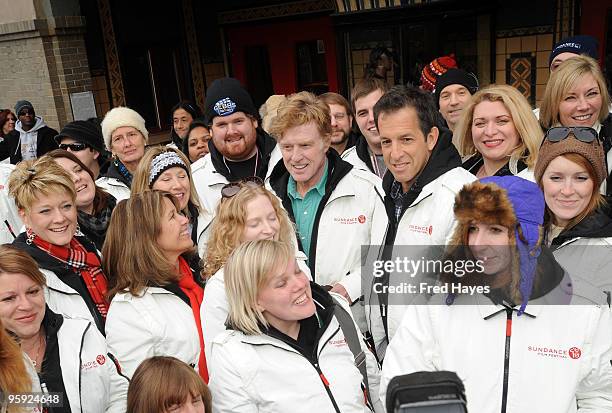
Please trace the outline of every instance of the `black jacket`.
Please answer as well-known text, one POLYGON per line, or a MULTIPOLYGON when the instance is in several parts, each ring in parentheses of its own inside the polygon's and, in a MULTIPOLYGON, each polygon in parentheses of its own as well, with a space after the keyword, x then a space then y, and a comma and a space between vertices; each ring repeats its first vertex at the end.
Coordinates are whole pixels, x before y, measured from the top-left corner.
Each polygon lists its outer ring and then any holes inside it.
MULTIPOLYGON (((609 165, 607 165, 607 155, 610 150, 612 150, 612 113, 606 117, 603 122, 599 133, 599 137, 602 142, 604 149, 604 154, 606 161, 606 173, 609 169, 609 165)), ((612 175, 608 174, 606 181, 606 196, 612 196, 612 175)))
POLYGON ((101 170, 100 176, 103 177, 114 178, 118 180, 124 184, 129 188, 131 188, 131 183, 125 176, 121 174, 118 168, 112 160, 108 163, 108 167, 104 173, 103 174, 101 170))
POLYGON ((384 203, 389 221, 389 225, 385 241, 385 245, 393 245, 395 241, 397 228, 402 216, 406 210, 416 199, 419 195, 423 187, 447 172, 457 167, 461 166, 461 159, 459 154, 452 142, 452 134, 449 129, 441 128, 439 137, 428 161, 424 168, 414 181, 409 190, 402 200, 402 210, 399 219, 396 220, 395 213, 395 203, 390 194, 393 182, 395 181, 391 171, 387 171, 383 179, 383 188, 385 192, 384 203))
MULTIPOLYGON (((55 149, 58 149, 58 145, 53 138, 59 133, 57 131, 47 126, 44 126, 37 131, 37 157, 40 157, 49 152, 55 149)), ((16 164, 22 160, 22 157, 20 145, 20 133, 16 130, 15 130, 5 136, 8 151, 10 155, 10 163, 16 164)))
MULTIPOLYGON (((271 155, 272 152, 276 146, 276 141, 269 134, 258 128, 257 133, 256 143, 258 150, 258 155, 259 159, 257 167, 256 175, 263 180, 266 176, 271 155)), ((222 175, 230 182, 234 182, 239 180, 239 178, 233 175, 226 165, 223 156, 214 145, 212 138, 208 144, 211 157, 211 160, 216 171, 222 175)))
POLYGON ((585 218, 576 225, 566 231, 562 231, 556 238, 552 240, 551 247, 553 250, 557 248, 565 242, 574 238, 580 237, 585 238, 601 238, 612 237, 612 198, 606 197, 606 201, 604 205, 585 218))
MULTIPOLYGON (((33 244, 26 244, 26 232, 19 235, 13 242, 12 245, 29 254, 36 262, 40 268, 53 272, 60 280, 73 289, 82 297, 90 312, 98 330, 104 335, 104 319, 100 313, 90 295, 87 287, 80 274, 76 273, 67 265, 53 257, 33 244)), ((98 254, 94 244, 85 237, 76 237, 88 252, 93 252, 98 254)))
MULTIPOLYGON (((483 158, 481 154, 478 153, 468 158, 462 163, 462 167, 474 175, 476 175, 478 171, 484 163, 483 158)), ((493 176, 509 176, 514 175, 510 169, 510 164, 508 161, 507 163, 498 170, 497 170, 493 176)), ((527 168, 527 165, 523 161, 519 160, 516 166, 517 170, 516 173, 520 172, 527 168)))
MULTIPOLYGON (((325 190, 325 194, 318 207, 313 225, 308 263, 314 278, 316 257, 316 249, 317 243, 319 222, 327 201, 340 181, 349 173, 353 166, 342 159, 334 149, 327 152, 328 170, 328 175, 325 190)), ((278 197, 281 199, 283 206, 288 213, 291 220, 295 223, 295 219, 290 198, 287 191, 290 174, 281 160, 274 168, 270 177, 270 185, 278 197)), ((299 237, 300 249, 303 249, 299 237)))

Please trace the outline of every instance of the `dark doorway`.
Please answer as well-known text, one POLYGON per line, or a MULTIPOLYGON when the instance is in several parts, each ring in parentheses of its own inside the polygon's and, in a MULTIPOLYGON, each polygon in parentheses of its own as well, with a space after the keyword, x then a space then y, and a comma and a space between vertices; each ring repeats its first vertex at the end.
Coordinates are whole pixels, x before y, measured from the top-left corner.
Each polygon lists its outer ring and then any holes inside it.
POLYGON ((256 45, 245 47, 246 60, 245 61, 249 63, 246 66, 247 88, 257 108, 259 108, 267 100, 269 96, 273 94, 273 87, 270 66, 270 61, 267 47, 263 45, 256 45))
POLYGON ((330 91, 329 90, 325 57, 325 46, 323 41, 319 40, 313 41, 303 42, 296 44, 297 66, 297 81, 298 91, 309 91, 317 95, 330 91))

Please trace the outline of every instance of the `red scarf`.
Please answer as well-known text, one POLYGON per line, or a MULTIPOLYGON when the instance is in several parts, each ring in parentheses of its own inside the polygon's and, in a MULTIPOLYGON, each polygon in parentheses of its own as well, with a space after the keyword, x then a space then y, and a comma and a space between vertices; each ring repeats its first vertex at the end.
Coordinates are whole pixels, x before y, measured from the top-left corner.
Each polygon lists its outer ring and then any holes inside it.
POLYGON ((87 251, 81 243, 74 237, 72 238, 68 248, 55 245, 43 240, 39 236, 35 235, 33 240, 33 244, 53 257, 66 264, 73 270, 79 274, 87 287, 89 294, 101 315, 105 319, 108 312, 109 303, 106 298, 107 291, 107 279, 101 268, 101 263, 96 253, 87 251))
POLYGON ((201 287, 194 281, 191 269, 186 261, 183 257, 179 257, 179 266, 181 277, 178 283, 181 290, 188 296, 198 332, 200 343, 199 374, 207 384, 209 380, 204 349, 204 345, 200 314, 200 309, 203 299, 203 288, 201 287))

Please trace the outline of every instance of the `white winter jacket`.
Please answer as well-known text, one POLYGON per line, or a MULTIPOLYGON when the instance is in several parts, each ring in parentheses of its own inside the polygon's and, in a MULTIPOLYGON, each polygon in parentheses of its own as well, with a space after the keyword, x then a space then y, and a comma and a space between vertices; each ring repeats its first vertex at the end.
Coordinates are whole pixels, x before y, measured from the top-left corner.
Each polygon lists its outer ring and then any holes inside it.
POLYGON ((106 177, 102 176, 96 180, 95 185, 103 189, 111 195, 117 200, 117 203, 122 200, 130 198, 130 189, 124 183, 117 179, 112 177, 106 177))
POLYGON ((65 317, 62 325, 57 333, 62 377, 66 392, 64 403, 69 403, 71 412, 98 413, 105 412, 108 406, 110 395, 110 385, 111 377, 119 378, 113 362, 107 354, 107 346, 103 336, 92 323, 86 320, 78 319, 72 319, 65 317))
MULTIPOLYGON (((191 167, 194 184, 201 202, 204 207, 214 215, 218 204, 221 199, 221 188, 229 182, 222 174, 216 171, 211 158, 211 154, 209 153, 192 164, 191 167)), ((277 145, 271 152, 265 181, 267 181, 275 165, 282 157, 277 145)))
MULTIPOLYGON (((461 167, 457 167, 448 171, 424 186, 420 193, 413 203, 406 209, 399 222, 393 247, 412 246, 445 246, 452 235, 456 220, 454 216, 453 209, 456 195, 465 184, 475 181, 476 177, 461 167)), ((369 328, 373 336, 379 357, 383 357, 386 344, 385 332, 381 316, 381 310, 376 299, 371 299, 366 295, 366 307, 365 311, 369 328)), ((387 306, 388 333, 390 340, 399 326, 406 306, 396 304, 387 306)), ((390 285, 397 285, 405 275, 401 274, 390 273, 390 285)), ((366 293, 375 295, 371 286, 366 293)), ((372 284, 376 280, 371 278, 372 284)), ((402 250, 396 253, 401 254, 402 250)))
MULTIPOLYGON (((219 334, 226 330, 225 324, 229 313, 229 305, 225 288, 224 271, 224 267, 222 267, 211 277, 207 280, 204 291, 204 295, 200 311, 205 352, 207 359, 210 355, 210 349, 214 338, 219 334)), ((305 262, 306 256, 299 250, 296 258, 299 267, 307 276, 312 281, 310 271, 305 262)))
MULTIPOLYGON (((139 297, 126 292, 115 295, 111 302, 106 322, 106 336, 109 352, 115 355, 121 365, 122 373, 130 378, 142 361, 153 356, 174 356, 197 370, 200 351, 199 336, 191 307, 175 294, 163 288, 157 287, 147 287, 139 297)), ((111 405, 109 410, 113 412, 125 412, 128 386, 127 380, 115 377, 111 384, 111 405)))
MULTIPOLYGON (((381 400, 385 400, 388 383, 392 377, 419 371, 447 370, 456 372, 465 385, 468 411, 472 413, 501 412, 504 386, 507 390, 507 413, 612 412, 612 320, 608 306, 595 304, 576 295, 572 296, 573 305, 543 305, 544 299, 532 300, 526 307, 527 314, 519 316, 514 312, 508 329, 507 311, 480 294, 464 300, 457 299, 453 305, 414 305, 408 307, 401 325, 388 347, 384 363, 381 387, 381 400), (506 348, 510 363, 505 366, 506 348), (503 376, 508 373, 506 382, 503 376)), ((574 294, 582 294, 576 288, 574 283, 574 294)))
POLYGON ((371 172, 365 162, 361 158, 360 159, 356 150, 356 146, 352 146, 344 151, 340 156, 345 161, 353 165, 355 168, 371 172))
POLYGON ((8 179, 10 174, 14 169, 16 165, 8 164, 0 164, 0 244, 7 243, 11 243, 21 231, 23 224, 18 214, 18 211, 14 199, 9 195, 8 186, 8 179), (10 224, 10 230, 7 226, 6 223, 10 224), (13 234, 10 233, 12 229, 13 234))
MULTIPOLYGON (((209 363, 210 387, 213 398, 213 411, 220 413, 272 412, 285 413, 339 412, 348 413, 369 411, 365 404, 361 387, 362 377, 354 362, 353 356, 335 317, 333 317, 319 340, 317 347, 318 363, 313 364, 293 347, 281 340, 267 335, 249 336, 237 331, 229 330, 217 336, 213 341, 209 363), (332 397, 339 407, 337 411, 332 404, 332 397), (330 383, 328 388, 324 382, 330 383)), ((382 406, 376 396, 379 385, 379 370, 373 355, 362 342, 362 348, 366 355, 370 392, 377 412, 382 412, 382 406)), ((340 303, 348 310, 348 305, 342 297, 335 295, 340 303)))
POLYGON ((207 210, 205 210, 199 214, 197 222, 197 244, 198 254, 201 258, 205 257, 208 240, 211 230, 211 226, 213 218, 213 214, 207 210))

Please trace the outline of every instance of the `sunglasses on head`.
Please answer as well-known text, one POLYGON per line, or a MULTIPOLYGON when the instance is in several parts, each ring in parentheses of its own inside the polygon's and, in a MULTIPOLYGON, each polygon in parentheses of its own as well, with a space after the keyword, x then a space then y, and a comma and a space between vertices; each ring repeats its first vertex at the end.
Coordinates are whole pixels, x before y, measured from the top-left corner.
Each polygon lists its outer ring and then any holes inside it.
POLYGON ((65 150, 69 150, 73 152, 78 152, 83 150, 87 148, 89 146, 83 143, 64 143, 59 145, 59 148, 65 150))
POLYGON ((264 186, 264 183, 262 179, 256 176, 252 176, 250 177, 246 177, 239 181, 226 184, 222 187, 221 192, 222 198, 230 198, 234 196, 239 192, 241 188, 245 187, 255 188, 264 186))
POLYGON ((554 143, 559 142, 567 138, 570 134, 580 141, 586 143, 590 143, 594 141, 599 142, 598 134, 596 130, 590 127, 553 127, 548 130, 545 135, 544 139, 554 143))

